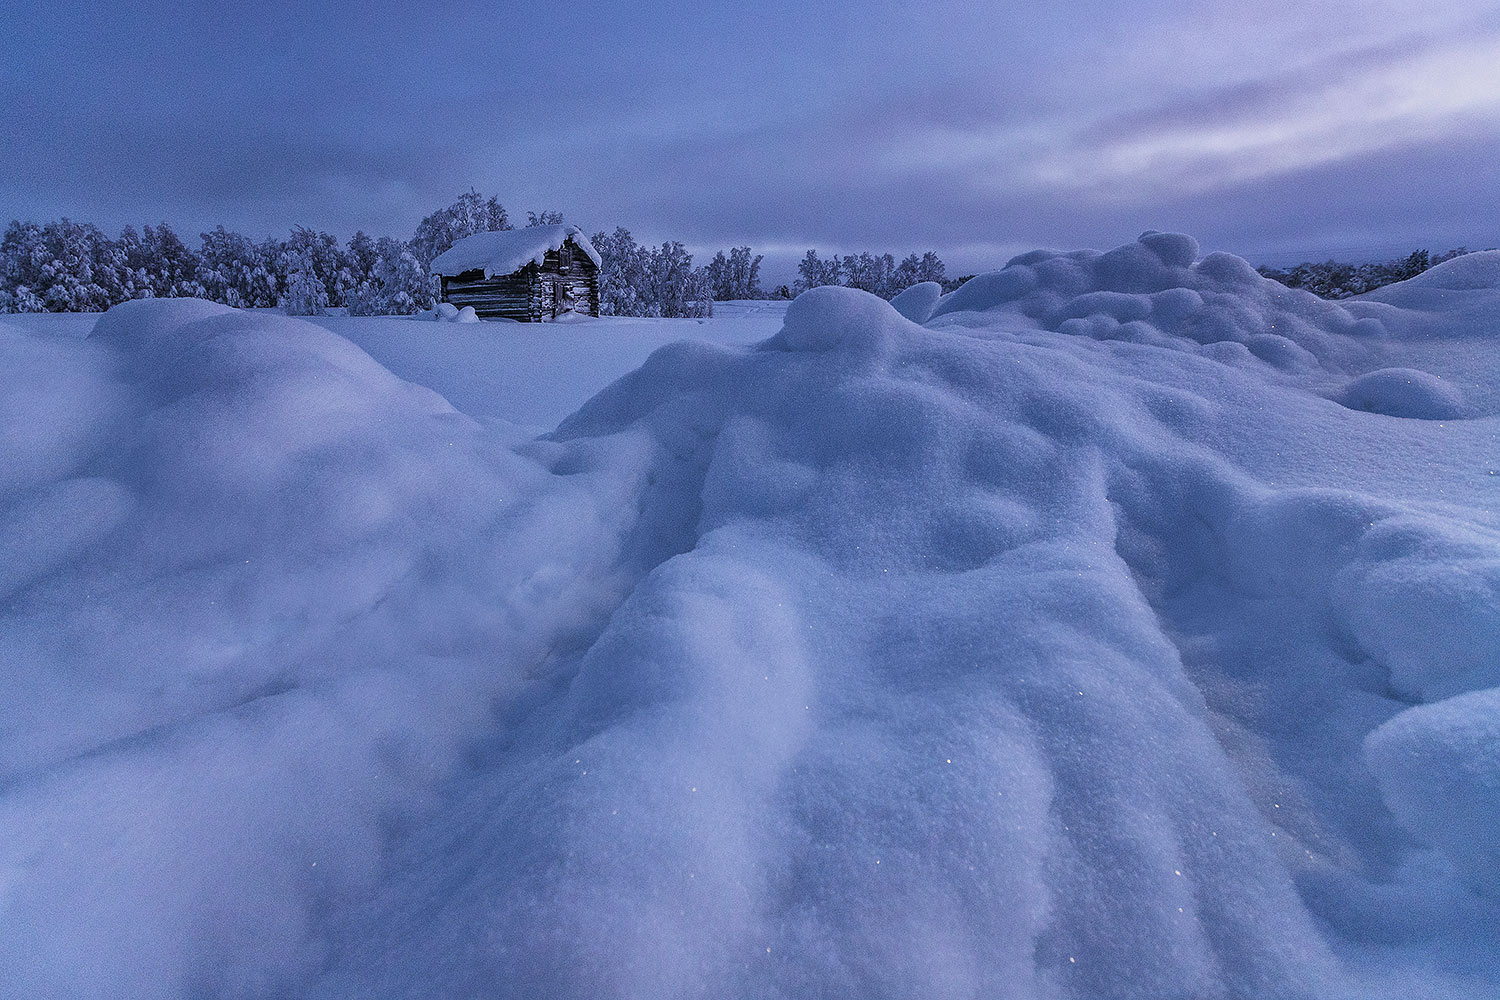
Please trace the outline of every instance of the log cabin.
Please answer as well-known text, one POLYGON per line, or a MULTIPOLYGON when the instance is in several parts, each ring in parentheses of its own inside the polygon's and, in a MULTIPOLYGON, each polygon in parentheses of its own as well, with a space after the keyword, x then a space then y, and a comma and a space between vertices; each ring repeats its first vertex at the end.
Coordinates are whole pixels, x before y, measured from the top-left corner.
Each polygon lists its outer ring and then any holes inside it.
POLYGON ((434 258, 429 270, 440 278, 440 299, 461 308, 471 305, 480 317, 500 317, 526 322, 552 321, 568 313, 598 316, 600 256, 577 225, 550 225, 476 234, 457 241, 452 248, 434 258))

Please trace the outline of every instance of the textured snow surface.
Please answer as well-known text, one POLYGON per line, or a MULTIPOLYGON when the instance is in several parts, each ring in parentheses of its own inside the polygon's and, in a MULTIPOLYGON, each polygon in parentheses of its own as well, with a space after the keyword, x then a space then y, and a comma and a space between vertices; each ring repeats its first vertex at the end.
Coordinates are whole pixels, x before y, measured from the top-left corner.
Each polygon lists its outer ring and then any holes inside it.
MULTIPOLYGON (((1500 330, 1400 296, 1343 307, 1280 286, 1178 234, 1150 234, 1109 254, 1030 254, 939 299, 924 289, 893 305, 849 288, 818 288, 793 302, 778 333, 749 348, 690 340, 662 348, 543 438, 522 443, 444 401, 459 366, 436 367, 418 388, 320 325, 189 301, 131 302, 103 316, 87 340, 0 329, 0 983, 17 996, 1184 998, 1499 997, 1500 483, 1492 364, 1500 330), (1467 394, 1463 419, 1419 419, 1343 405, 1347 388, 1380 371, 1432 372, 1467 394)), ((480 346, 508 327, 453 328, 480 346)))
POLYGON ((531 263, 543 264, 546 253, 559 249, 569 238, 598 266, 602 266, 601 259, 589 240, 577 226, 560 224, 475 234, 461 239, 448 250, 433 259, 430 268, 432 274, 454 276, 473 270, 483 270, 487 277, 510 274, 531 263))

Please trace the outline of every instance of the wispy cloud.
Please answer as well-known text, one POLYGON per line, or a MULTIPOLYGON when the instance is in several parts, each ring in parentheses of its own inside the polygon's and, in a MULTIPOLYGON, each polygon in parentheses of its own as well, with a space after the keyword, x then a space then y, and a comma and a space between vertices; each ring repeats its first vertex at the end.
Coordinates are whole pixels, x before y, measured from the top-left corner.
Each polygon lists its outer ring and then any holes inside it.
POLYGON ((1190 99, 1122 113, 1080 125, 1057 120, 1005 125, 991 130, 941 129, 909 137, 885 153, 888 167, 970 174, 983 189, 1043 192, 1128 204, 1148 202, 1170 192, 1202 193, 1405 146, 1428 143, 1500 123, 1500 33, 1440 44, 1389 46, 1194 95, 1190 99))

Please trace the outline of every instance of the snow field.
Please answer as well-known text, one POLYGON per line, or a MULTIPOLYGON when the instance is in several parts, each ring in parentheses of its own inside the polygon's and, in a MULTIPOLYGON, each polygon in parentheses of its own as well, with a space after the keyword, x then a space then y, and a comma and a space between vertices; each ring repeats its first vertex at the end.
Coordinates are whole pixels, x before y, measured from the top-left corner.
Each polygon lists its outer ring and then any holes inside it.
MULTIPOLYGON (((401 380, 342 337, 306 323, 189 301, 131 303, 106 313, 86 342, 0 331, 4 360, 3 573, 0 771, 0 978, 31 996, 365 996, 1393 997, 1498 995, 1495 692, 1500 689, 1500 557, 1492 370, 1427 374, 1441 304, 1402 305, 1401 292, 1345 308, 1279 286, 1177 234, 1152 234, 1112 252, 1030 253, 942 298, 919 285, 891 304, 848 288, 816 288, 793 303, 776 335, 750 348, 695 341, 666 346, 541 438, 515 446, 461 363, 469 331, 511 333, 484 323, 434 341, 427 382, 455 402, 401 380), (1453 388, 1464 419, 1413 412, 1407 389, 1349 406, 1351 388, 1398 369, 1424 390, 1453 388)), ((1463 258, 1435 268, 1417 296, 1456 282, 1470 300, 1500 298, 1463 258)), ((386 338, 393 367, 420 368, 419 352, 386 338)), ((1494 329, 1449 331, 1492 346, 1494 329)))

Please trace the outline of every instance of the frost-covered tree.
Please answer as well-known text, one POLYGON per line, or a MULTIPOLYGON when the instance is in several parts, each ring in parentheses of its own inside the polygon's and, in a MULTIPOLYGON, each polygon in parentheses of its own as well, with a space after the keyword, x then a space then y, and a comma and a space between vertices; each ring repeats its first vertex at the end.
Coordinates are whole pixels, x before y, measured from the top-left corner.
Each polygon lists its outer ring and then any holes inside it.
POLYGON ((647 304, 644 297, 645 277, 651 251, 638 245, 628 229, 618 226, 612 234, 601 232, 594 234, 590 241, 601 257, 600 282, 600 311, 602 315, 646 316, 647 304))
POLYGON ((896 287, 896 262, 891 254, 876 256, 866 252, 846 256, 843 260, 843 283, 849 287, 860 289, 885 298, 890 298, 902 289, 896 287))
POLYGON ((280 246, 274 239, 259 244, 220 225, 213 230, 202 234, 196 280, 202 286, 204 297, 239 308, 254 308, 276 305, 281 293, 274 270, 274 257, 268 258, 267 251, 279 253, 280 246))
POLYGON ((694 317, 711 316, 713 304, 712 288, 706 272, 692 267, 692 257, 679 241, 670 241, 649 252, 644 293, 648 315, 667 317, 694 317))
POLYGON ((504 208, 494 196, 486 199, 476 191, 472 190, 460 196, 453 204, 426 217, 419 224, 408 247, 425 269, 436 256, 452 247, 457 240, 477 233, 512 229, 504 208))
POLYGON ((844 268, 843 261, 837 254, 827 260, 822 260, 815 250, 810 249, 798 265, 799 276, 794 290, 798 293, 820 286, 840 284, 844 268))
POLYGON ((117 244, 117 262, 116 273, 122 286, 122 292, 128 299, 156 297, 153 279, 153 274, 160 269, 160 265, 146 245, 140 233, 128 224, 122 231, 117 244))
POLYGON ((528 212, 527 228, 548 225, 556 225, 564 223, 563 214, 557 211, 544 211, 540 212, 528 212))
POLYGON ((356 287, 371 277, 379 255, 375 240, 362 231, 357 231, 347 244, 344 255, 345 265, 352 280, 352 286, 356 287))
POLYGON ((944 264, 935 252, 929 251, 921 255, 911 253, 898 264, 892 254, 876 254, 862 252, 841 257, 835 255, 826 260, 821 259, 815 250, 809 250, 798 266, 799 278, 792 290, 798 293, 824 285, 842 285, 861 289, 889 299, 914 284, 926 281, 944 282, 944 264))
POLYGON ((375 243, 376 258, 370 278, 360 284, 351 294, 348 304, 350 315, 408 315, 433 307, 435 299, 429 272, 405 242, 386 237, 375 243))
POLYGON ((711 316, 713 307, 713 286, 705 268, 692 268, 692 257, 679 241, 665 242, 658 248, 645 248, 636 243, 629 231, 620 226, 613 234, 597 233, 591 240, 602 261, 600 276, 600 310, 602 314, 670 317, 711 316))
POLYGON ((897 293, 918 283, 930 281, 942 283, 945 279, 945 269, 942 261, 935 252, 929 251, 919 257, 915 252, 909 255, 897 266, 893 284, 897 293))
POLYGON ((201 297, 203 289, 196 279, 198 260, 197 254, 183 243, 181 239, 165 221, 154 228, 148 225, 143 228, 143 240, 161 267, 154 286, 162 297, 201 297))
POLYGON ((759 268, 763 259, 762 255, 751 256, 751 248, 747 246, 731 249, 727 257, 723 251, 718 252, 705 268, 716 301, 760 298, 763 294, 759 285, 759 268))
MULTIPOLYGON (((346 265, 337 239, 330 234, 301 227, 295 227, 276 255, 275 269, 280 280, 279 285, 281 293, 278 300, 292 294, 293 275, 309 275, 322 286, 323 307, 343 304, 344 287, 340 276, 346 265)), ((300 303, 310 303, 305 289, 292 296, 300 303)))
POLYGON ((198 278, 199 256, 184 244, 167 222, 157 226, 145 225, 140 234, 127 225, 118 242, 121 260, 120 275, 128 298, 157 297, 202 297, 206 290, 198 278))
POLYGON ((122 277, 123 259, 117 244, 96 227, 64 219, 42 225, 12 221, 0 242, 0 257, 7 307, 19 311, 99 311, 127 298, 122 277))
POLYGON ((282 260, 286 270, 285 287, 277 304, 289 315, 323 315, 331 302, 323 277, 318 273, 318 264, 312 253, 306 250, 284 251, 282 260))

